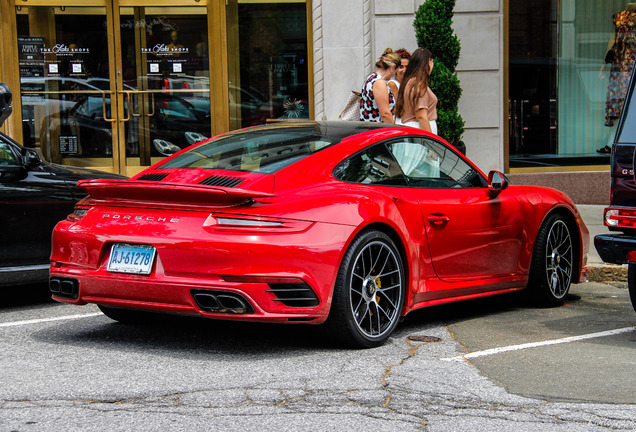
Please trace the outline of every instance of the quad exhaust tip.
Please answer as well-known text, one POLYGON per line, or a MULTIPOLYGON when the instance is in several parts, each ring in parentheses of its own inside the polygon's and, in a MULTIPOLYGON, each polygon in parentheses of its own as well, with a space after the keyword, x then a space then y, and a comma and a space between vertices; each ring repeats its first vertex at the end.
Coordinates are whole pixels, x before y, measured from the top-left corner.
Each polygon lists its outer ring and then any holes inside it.
POLYGON ((78 280, 72 278, 68 278, 52 277, 49 281, 49 288, 51 293, 56 296, 66 298, 77 299, 79 295, 79 284, 78 280))
POLYGON ((254 313, 254 310, 250 304, 242 295, 235 293, 222 291, 202 290, 193 290, 192 293, 194 299, 199 307, 206 312, 237 314, 249 314, 254 313))

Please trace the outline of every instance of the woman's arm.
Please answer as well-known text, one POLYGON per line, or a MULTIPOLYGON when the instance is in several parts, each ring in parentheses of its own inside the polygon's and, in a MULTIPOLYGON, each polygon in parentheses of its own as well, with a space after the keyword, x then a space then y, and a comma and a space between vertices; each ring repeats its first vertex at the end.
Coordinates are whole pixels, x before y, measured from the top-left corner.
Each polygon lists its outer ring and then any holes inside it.
POLYGON ((397 86, 394 81, 388 81, 387 84, 389 88, 394 96, 395 99, 397 99, 397 97, 399 90, 397 86))
POLYGON ((417 119, 419 123, 419 127, 424 130, 430 132, 432 132, 429 119, 428 116, 428 109, 426 108, 420 108, 415 111, 416 120, 417 119))
POLYGON ((376 103, 378 107, 381 118, 383 123, 394 123, 394 118, 389 106, 389 101, 388 88, 386 82, 382 79, 377 79, 373 84, 373 91, 376 103))

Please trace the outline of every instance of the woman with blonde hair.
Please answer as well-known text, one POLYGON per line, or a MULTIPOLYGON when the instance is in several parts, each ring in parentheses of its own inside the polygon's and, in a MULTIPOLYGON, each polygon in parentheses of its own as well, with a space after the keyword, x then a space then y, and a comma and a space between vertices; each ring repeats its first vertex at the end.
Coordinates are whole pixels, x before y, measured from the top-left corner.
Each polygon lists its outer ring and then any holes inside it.
POLYGON ((403 81, 400 87, 395 108, 395 113, 396 117, 401 119, 401 124, 409 126, 418 127, 429 132, 437 134, 437 112, 436 107, 438 99, 429 87, 430 77, 433 67, 433 61, 431 52, 427 49, 423 48, 418 48, 412 54, 408 65, 405 72, 403 81))
POLYGON ((360 117, 361 121, 374 122, 394 123, 393 114, 393 108, 395 104, 395 97, 389 88, 386 81, 394 75, 397 68, 401 63, 401 57, 390 48, 387 48, 376 63, 376 70, 366 78, 361 91, 360 108, 360 117))

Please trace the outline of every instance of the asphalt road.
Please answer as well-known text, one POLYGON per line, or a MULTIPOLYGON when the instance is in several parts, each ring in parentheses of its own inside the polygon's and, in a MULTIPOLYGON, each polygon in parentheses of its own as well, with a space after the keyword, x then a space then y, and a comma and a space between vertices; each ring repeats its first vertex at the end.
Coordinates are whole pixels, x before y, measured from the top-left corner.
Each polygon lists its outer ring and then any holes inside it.
POLYGON ((422 310, 408 316, 388 344, 372 350, 344 350, 337 347, 315 327, 231 323, 168 317, 152 325, 132 326, 113 323, 93 306, 77 307, 49 302, 32 291, 0 301, 0 431, 97 430, 179 430, 338 431, 343 430, 424 431, 597 431, 636 430, 636 382, 633 375, 636 356, 636 315, 629 304, 625 287, 591 283, 574 286, 565 307, 546 309, 524 308, 513 295, 422 310), (408 337, 437 337, 439 342, 415 342, 408 337))

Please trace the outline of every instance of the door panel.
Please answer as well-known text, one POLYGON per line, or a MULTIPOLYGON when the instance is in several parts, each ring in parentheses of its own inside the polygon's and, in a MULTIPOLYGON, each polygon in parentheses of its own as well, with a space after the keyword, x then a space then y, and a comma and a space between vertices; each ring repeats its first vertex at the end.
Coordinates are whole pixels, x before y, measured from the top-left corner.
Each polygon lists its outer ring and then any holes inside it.
POLYGON ((427 238, 436 274, 444 281, 451 282, 519 275, 519 258, 524 240, 523 221, 519 202, 513 195, 503 192, 495 199, 489 194, 487 189, 446 189, 442 191, 421 190, 419 194, 420 206, 426 225, 427 238))
POLYGON ((100 131, 104 139, 96 142, 88 132, 75 121, 72 113, 89 99, 98 102, 93 111, 96 119, 105 117, 103 108, 111 97, 114 87, 111 77, 111 64, 112 56, 109 52, 108 28, 111 22, 108 16, 106 7, 44 6, 29 6, 28 2, 16 10, 23 126, 23 143, 26 147, 34 149, 46 160, 63 164, 98 168, 108 171, 114 171, 113 132, 113 122, 102 122, 100 131))
POLYGON ((445 145, 432 138, 399 138, 386 144, 398 162, 414 196, 419 203, 424 222, 429 250, 436 275, 442 280, 448 282, 457 282, 508 276, 519 274, 519 259, 525 236, 523 218, 520 205, 515 196, 504 191, 496 197, 492 196, 482 175, 455 152, 445 145))

